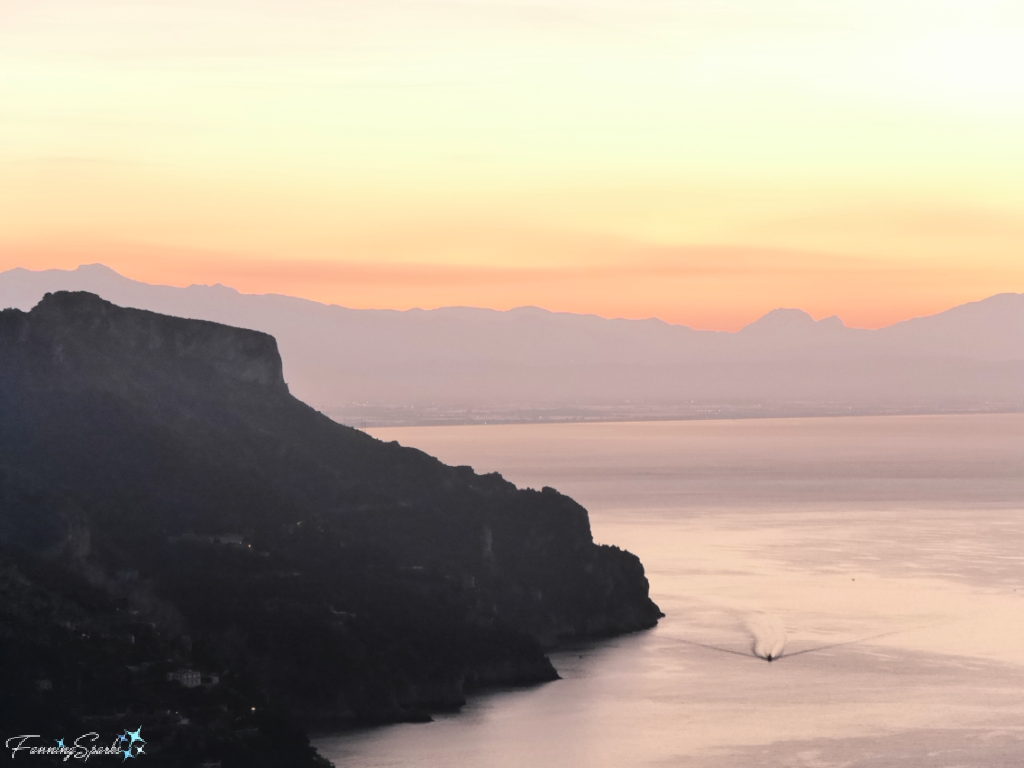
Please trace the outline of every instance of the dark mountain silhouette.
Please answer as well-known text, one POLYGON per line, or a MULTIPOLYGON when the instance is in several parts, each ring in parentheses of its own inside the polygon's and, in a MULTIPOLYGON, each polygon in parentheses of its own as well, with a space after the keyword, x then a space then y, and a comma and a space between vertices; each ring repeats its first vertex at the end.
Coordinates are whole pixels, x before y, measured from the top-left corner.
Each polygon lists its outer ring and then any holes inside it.
POLYGON ((556 677, 543 648, 654 626, 659 616, 637 557, 592 541, 586 509, 552 489, 519 490, 496 474, 482 476, 336 423, 290 395, 274 338, 259 332, 114 306, 90 293, 50 293, 30 312, 0 311, 0 617, 4 653, 0 666, 0 709, 23 726, 107 722, 127 709, 174 765, 189 756, 217 754, 233 765, 313 764, 315 757, 291 722, 330 724, 417 719, 436 708, 460 706, 467 690, 489 685, 541 682, 556 677), (165 674, 185 667, 223 678, 216 686, 183 692, 165 674))
POLYGON ((165 287, 134 282, 98 264, 69 271, 12 270, 0 275, 0 306, 32 307, 48 290, 89 290, 119 304, 261 330, 278 338, 290 387, 301 399, 350 424, 364 416, 371 423, 537 418, 643 418, 733 415, 899 412, 961 410, 1017 410, 1024 405, 1024 294, 1005 294, 879 330, 849 329, 836 317, 816 321, 798 309, 777 309, 737 333, 699 331, 657 320, 612 320, 525 307, 505 312, 467 308, 407 311, 355 310, 277 295, 245 295, 224 286, 165 287))

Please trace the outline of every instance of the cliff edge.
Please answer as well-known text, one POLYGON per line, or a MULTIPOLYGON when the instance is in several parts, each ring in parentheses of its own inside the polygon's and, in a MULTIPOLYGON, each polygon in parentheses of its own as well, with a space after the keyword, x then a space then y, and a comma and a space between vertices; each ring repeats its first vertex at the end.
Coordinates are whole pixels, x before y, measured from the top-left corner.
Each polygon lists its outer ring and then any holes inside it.
MULTIPOLYGON (((80 606, 82 616, 123 647, 134 669, 169 663, 219 672, 286 719, 323 725, 424 718, 430 710, 461 705, 466 692, 480 686, 545 681, 556 677, 543 648, 650 627, 659 619, 640 561, 629 552, 593 543, 586 510, 553 489, 519 490, 496 474, 481 475, 337 424, 289 395, 275 341, 267 334, 117 307, 88 293, 48 294, 31 312, 0 311, 0 567, 26 589, 80 606)), ((65 660, 75 652, 57 625, 30 626, 13 616, 18 662, 2 669, 4 696, 28 695, 35 676, 47 675, 86 711, 107 706, 82 694, 81 670, 65 660)), ((111 693, 110 708, 161 698, 162 682, 148 678, 142 688, 111 693)))

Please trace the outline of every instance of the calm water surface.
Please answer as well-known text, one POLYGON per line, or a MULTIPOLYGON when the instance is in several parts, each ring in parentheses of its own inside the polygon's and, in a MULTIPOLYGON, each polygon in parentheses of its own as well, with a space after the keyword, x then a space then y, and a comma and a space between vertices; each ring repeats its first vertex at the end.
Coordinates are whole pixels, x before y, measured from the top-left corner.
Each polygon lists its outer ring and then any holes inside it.
POLYGON ((461 768, 611 768, 682 765, 703 768, 896 766, 917 767, 1024 766, 1024 415, 989 415, 378 429, 372 433, 485 472, 498 471, 521 487, 555 486, 589 508, 596 541, 624 546, 642 557, 654 597, 667 615, 657 629, 552 658, 564 680, 539 687, 479 696, 460 713, 425 725, 401 725, 317 741, 318 749, 339 766, 461 768), (753 637, 784 634, 786 655, 770 665, 750 654, 753 637))

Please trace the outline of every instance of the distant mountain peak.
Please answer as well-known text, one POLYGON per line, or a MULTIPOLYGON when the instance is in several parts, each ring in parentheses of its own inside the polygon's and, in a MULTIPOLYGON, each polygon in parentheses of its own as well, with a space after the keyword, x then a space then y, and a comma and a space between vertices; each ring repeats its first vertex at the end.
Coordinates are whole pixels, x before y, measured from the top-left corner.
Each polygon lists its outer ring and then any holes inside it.
POLYGON ((125 277, 115 270, 101 263, 93 263, 80 265, 72 271, 87 274, 112 276, 121 277, 125 277))
POLYGON ((816 322, 821 326, 829 328, 845 328, 847 327, 842 319, 838 315, 833 315, 816 322))
POLYGON ((781 329, 806 328, 814 325, 815 321, 811 315, 803 310, 795 308, 776 308, 760 318, 744 327, 741 332, 764 329, 781 329))
POLYGON ((230 286, 225 285, 221 283, 211 284, 195 283, 188 286, 187 290, 194 291, 198 290, 209 291, 223 294, 238 295, 243 295, 240 291, 230 286))
POLYGON ((847 328, 839 316, 833 316, 817 321, 806 311, 794 308, 777 308, 742 329, 740 333, 770 334, 793 332, 803 333, 821 330, 837 330, 847 328))

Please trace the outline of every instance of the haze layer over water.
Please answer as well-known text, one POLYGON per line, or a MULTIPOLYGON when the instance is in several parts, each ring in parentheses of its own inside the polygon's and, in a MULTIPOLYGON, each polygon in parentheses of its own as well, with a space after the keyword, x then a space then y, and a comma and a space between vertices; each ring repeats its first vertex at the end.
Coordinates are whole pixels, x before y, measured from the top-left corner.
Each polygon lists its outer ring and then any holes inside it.
POLYGON ((318 748, 339 765, 474 768, 481 766, 692 766, 714 768, 762 766, 1011 766, 1024 758, 1024 415, 988 415, 379 429, 372 433, 482 471, 498 471, 520 486, 555 486, 589 509, 596 540, 629 548, 644 560, 654 598, 668 615, 655 630, 552 657, 564 680, 543 687, 477 696, 459 715, 440 717, 434 724, 397 726, 319 741, 318 748), (754 654, 778 656, 770 665, 754 654))

